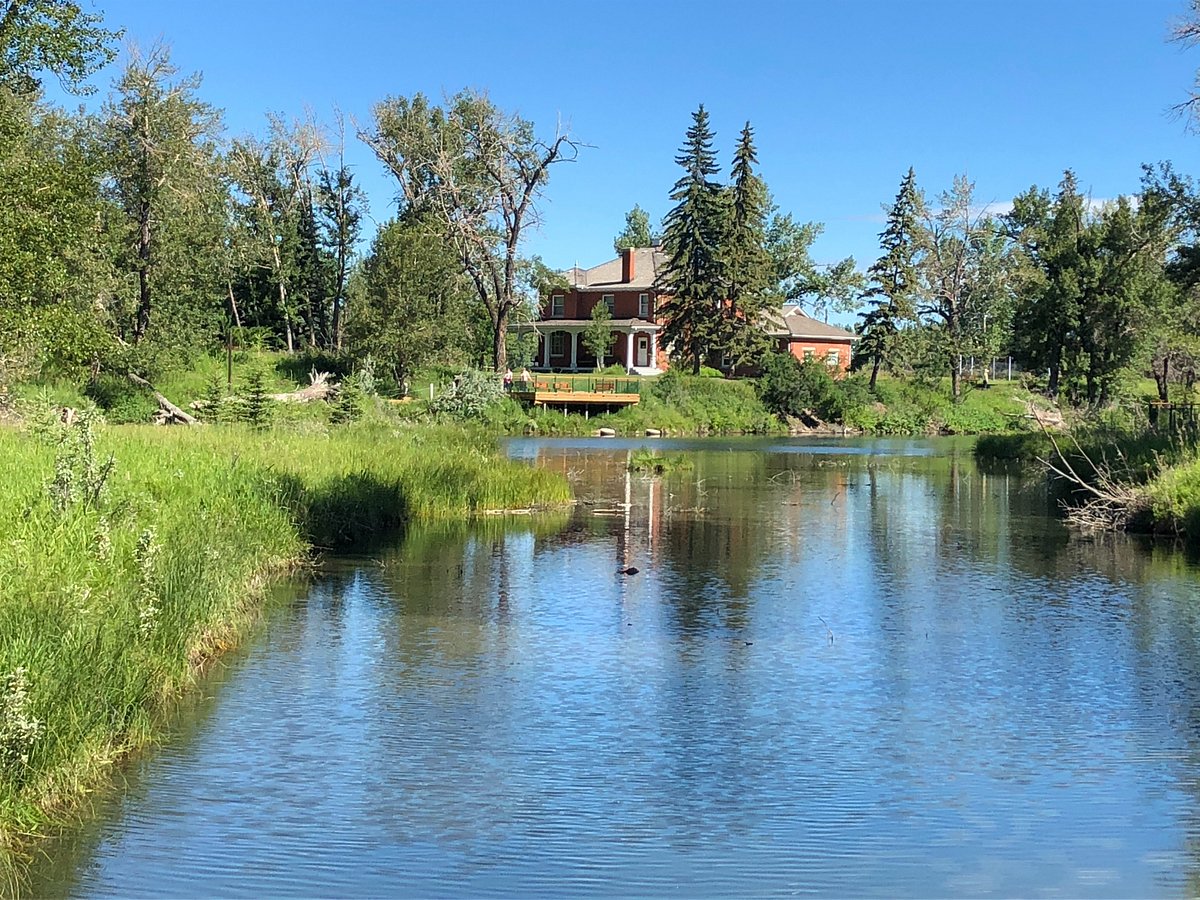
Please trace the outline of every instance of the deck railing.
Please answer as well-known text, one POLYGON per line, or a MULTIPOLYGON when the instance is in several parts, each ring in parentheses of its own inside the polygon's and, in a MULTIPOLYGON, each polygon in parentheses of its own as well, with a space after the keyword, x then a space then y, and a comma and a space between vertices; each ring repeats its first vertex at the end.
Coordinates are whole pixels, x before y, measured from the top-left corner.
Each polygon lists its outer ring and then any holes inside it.
POLYGON ((515 395, 532 395, 536 393, 589 393, 640 394, 643 381, 639 378, 626 376, 607 376, 602 374, 588 375, 571 375, 559 373, 534 373, 527 385, 518 378, 514 380, 511 391, 515 395))

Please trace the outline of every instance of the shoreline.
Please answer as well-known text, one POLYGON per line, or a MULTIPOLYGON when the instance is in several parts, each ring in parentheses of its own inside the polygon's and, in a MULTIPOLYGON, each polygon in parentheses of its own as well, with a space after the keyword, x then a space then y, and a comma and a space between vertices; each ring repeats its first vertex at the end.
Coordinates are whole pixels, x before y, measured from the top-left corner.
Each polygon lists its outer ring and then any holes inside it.
POLYGON ((466 430, 353 428, 331 435, 299 435, 241 428, 181 429, 138 427, 42 435, 0 428, 0 571, 0 785, 0 841, 10 884, 35 844, 86 814, 87 801, 122 761, 155 742, 175 702, 220 655, 238 645, 261 613, 269 589, 322 551, 351 548, 368 537, 418 521, 467 521, 496 509, 553 508, 571 500, 565 478, 502 457, 477 434, 466 430))

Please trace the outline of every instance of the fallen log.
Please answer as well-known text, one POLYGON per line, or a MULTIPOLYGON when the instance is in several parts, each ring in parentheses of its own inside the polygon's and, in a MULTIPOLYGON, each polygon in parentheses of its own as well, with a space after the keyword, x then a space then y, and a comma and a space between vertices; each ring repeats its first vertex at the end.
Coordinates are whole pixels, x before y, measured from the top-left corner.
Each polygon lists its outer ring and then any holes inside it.
POLYGON ((306 387, 293 392, 273 394, 269 396, 276 402, 291 403, 305 403, 317 400, 325 400, 337 385, 329 381, 330 373, 317 371, 313 369, 310 373, 310 384, 306 387))
POLYGON ((150 382, 134 373, 130 372, 127 377, 135 384, 149 389, 155 397, 161 409, 154 419, 159 424, 177 424, 198 425, 203 423, 169 401, 166 397, 156 390, 150 382))

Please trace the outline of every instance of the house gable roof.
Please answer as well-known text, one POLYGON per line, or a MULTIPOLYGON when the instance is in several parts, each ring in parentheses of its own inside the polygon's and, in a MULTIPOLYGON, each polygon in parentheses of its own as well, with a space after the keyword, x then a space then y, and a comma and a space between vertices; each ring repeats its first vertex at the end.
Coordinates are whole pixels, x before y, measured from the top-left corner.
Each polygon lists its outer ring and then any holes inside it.
POLYGON ((653 288, 659 272, 666 265, 667 255, 659 248, 633 248, 634 277, 628 282, 622 281, 623 262, 620 256, 588 269, 576 267, 569 269, 564 273, 572 288, 581 291, 612 292, 618 290, 649 290, 653 288))
POLYGON ((764 323, 769 333, 794 340, 804 340, 850 342, 858 340, 859 336, 847 330, 821 322, 807 315, 794 305, 780 309, 766 314, 764 323))

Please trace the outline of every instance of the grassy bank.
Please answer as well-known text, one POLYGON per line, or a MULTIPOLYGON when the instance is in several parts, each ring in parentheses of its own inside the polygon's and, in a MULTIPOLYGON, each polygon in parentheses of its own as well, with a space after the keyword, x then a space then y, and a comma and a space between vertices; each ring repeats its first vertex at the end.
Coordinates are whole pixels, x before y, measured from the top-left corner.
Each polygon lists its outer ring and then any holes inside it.
POLYGON ((784 434, 787 426, 765 408, 751 382, 672 373, 662 376, 640 379, 640 403, 613 412, 597 414, 565 413, 552 409, 530 409, 506 397, 487 410, 483 418, 489 429, 506 434, 534 433, 551 436, 579 436, 591 434, 599 428, 611 428, 622 435, 638 435, 651 428, 675 435, 784 434))
POLYGON ((1044 460, 1069 477, 1047 470, 1051 493, 1067 510, 1067 518, 1087 527, 1113 527, 1139 533, 1174 535, 1200 545, 1200 447, 1192 437, 1138 427, 1100 427, 1079 425, 1071 432, 1051 437, 1041 433, 980 437, 974 454, 981 465, 1014 464, 1045 467, 1044 460))
POLYGON ((338 547, 411 519, 460 519, 486 511, 567 501, 569 488, 556 475, 499 459, 485 438, 464 430, 360 427, 314 436, 231 427, 190 429, 98 428, 93 441, 77 426, 41 436, 0 428, 0 784, 0 834, 9 853, 70 815, 116 759, 151 740, 171 699, 190 684, 201 664, 241 635, 270 577, 295 566, 316 547, 338 547))
MULTIPOLYGON (((642 434, 648 427, 675 435, 780 434, 788 431, 788 424, 766 408, 753 380, 729 380, 672 373, 642 380, 641 403, 613 413, 589 416, 552 410, 531 410, 506 397, 487 410, 484 419, 490 429, 507 434, 586 435, 606 426, 623 435, 642 434)), ((949 395, 949 382, 912 382, 881 376, 874 393, 870 392, 861 376, 831 381, 838 395, 831 414, 819 409, 817 414, 837 430, 883 435, 990 434, 1010 432, 1025 427, 1029 393, 1017 383, 1000 383, 987 389, 968 387, 958 403, 949 395)))

